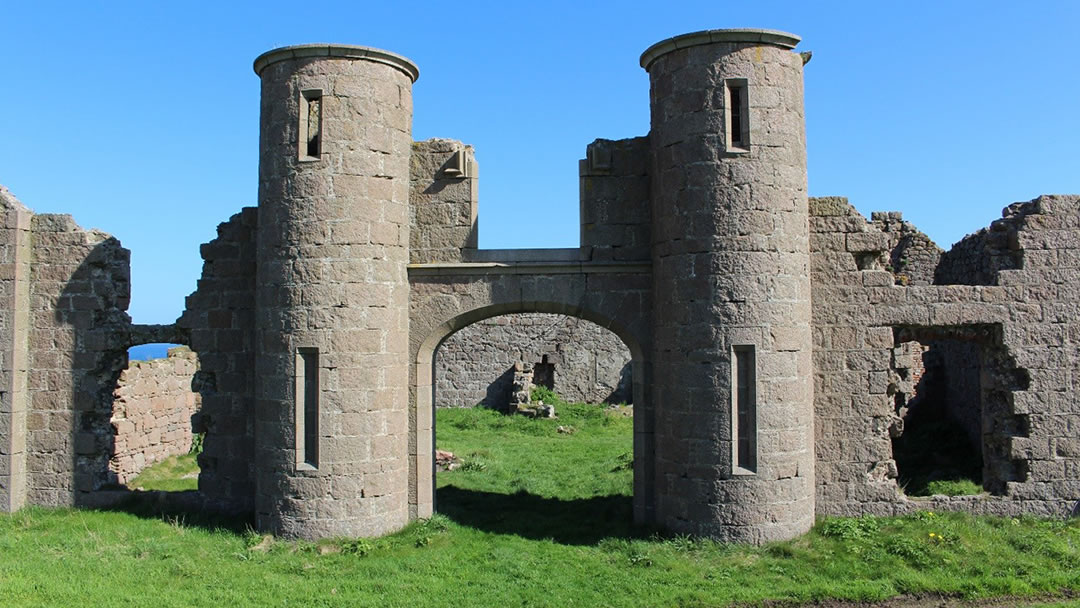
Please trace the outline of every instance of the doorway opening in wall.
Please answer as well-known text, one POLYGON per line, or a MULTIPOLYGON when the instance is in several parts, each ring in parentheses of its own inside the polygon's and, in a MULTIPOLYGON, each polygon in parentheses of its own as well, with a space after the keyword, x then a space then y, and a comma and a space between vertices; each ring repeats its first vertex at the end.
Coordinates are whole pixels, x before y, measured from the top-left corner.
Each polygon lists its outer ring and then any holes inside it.
POLYGON ((1010 459, 1010 438, 1026 434, 1023 417, 1012 414, 1011 392, 1027 389, 1027 371, 1017 368, 1002 345, 1000 325, 968 325, 963 326, 902 328, 896 330, 893 366, 897 378, 890 388, 899 420, 892 428, 894 457, 900 486, 910 496, 990 494, 1004 495, 1008 481, 1021 481, 1026 477, 1025 462, 1010 459))
POLYGON ((589 321, 564 315, 539 313, 517 313, 488 318, 463 328, 446 338, 434 353, 435 510, 461 524, 487 531, 536 538, 551 538, 568 544, 590 544, 607 537, 629 535, 633 518, 633 413, 630 351, 616 334, 589 321))
POLYGON ((113 392, 113 405, 109 424, 112 434, 112 447, 108 463, 108 476, 115 485, 134 491, 151 492, 194 492, 198 490, 199 467, 197 459, 202 447, 203 434, 197 430, 201 399, 198 384, 199 361, 195 353, 186 346, 174 344, 150 343, 131 347, 128 352, 128 364, 120 374, 113 392))

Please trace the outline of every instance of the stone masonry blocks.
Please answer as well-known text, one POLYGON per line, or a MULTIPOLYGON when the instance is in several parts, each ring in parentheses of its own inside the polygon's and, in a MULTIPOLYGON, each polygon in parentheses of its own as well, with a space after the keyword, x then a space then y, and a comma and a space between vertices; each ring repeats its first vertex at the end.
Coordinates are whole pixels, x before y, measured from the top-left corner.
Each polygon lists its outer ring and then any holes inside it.
POLYGON ((271 51, 255 62, 262 81, 262 102, 256 310, 256 366, 265 372, 257 387, 255 404, 256 516, 260 526, 288 536, 377 535, 398 529, 407 522, 407 385, 409 221, 408 213, 411 147, 411 87, 416 69, 408 60, 382 52, 376 61, 367 49, 315 46, 271 51), (372 426, 373 434, 346 434, 364 419, 394 421, 372 426), (346 480, 355 482, 350 496, 327 489, 346 480), (314 437, 301 434, 308 424, 318 429, 314 437), (310 360, 317 368, 300 370, 310 360), (303 448, 306 460, 297 461, 303 448))
POLYGON ((671 49, 646 51, 641 63, 650 73, 652 120, 652 252, 655 305, 653 317, 656 425, 656 511, 658 523, 672 530, 754 543, 794 535, 809 529, 814 517, 814 460, 812 450, 812 384, 798 369, 809 370, 810 290, 801 58, 789 50, 798 40, 789 36, 778 44, 764 44, 748 32, 727 32, 720 43, 706 32, 677 37, 671 49), (734 435, 736 349, 753 349, 757 382, 752 413, 742 423, 756 425, 756 439, 744 438, 756 456, 747 471, 734 456, 744 449, 734 435), (784 353, 773 351, 772 327, 794 328, 805 340, 786 343, 784 353))

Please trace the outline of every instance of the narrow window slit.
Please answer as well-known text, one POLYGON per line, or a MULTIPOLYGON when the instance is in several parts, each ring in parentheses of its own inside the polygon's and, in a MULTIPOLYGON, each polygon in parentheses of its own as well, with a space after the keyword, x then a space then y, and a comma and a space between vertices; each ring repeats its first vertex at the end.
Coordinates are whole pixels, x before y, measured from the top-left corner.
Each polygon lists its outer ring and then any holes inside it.
POLYGON ((734 452, 736 470, 746 473, 756 473, 757 452, 756 447, 757 426, 756 421, 756 366, 755 347, 751 345, 733 346, 733 382, 732 393, 735 409, 733 419, 735 426, 733 436, 735 441, 734 452))
POLYGON ((747 83, 746 79, 730 79, 725 81, 727 144, 728 150, 745 151, 750 148, 749 133, 749 121, 747 83))
POLYGON ((300 102, 300 155, 303 160, 319 160, 321 156, 322 126, 322 90, 308 90, 302 92, 300 102))
POLYGON ((297 467, 318 468, 319 414, 319 357, 318 350, 313 348, 300 348, 297 353, 295 394, 296 406, 296 459, 297 467))

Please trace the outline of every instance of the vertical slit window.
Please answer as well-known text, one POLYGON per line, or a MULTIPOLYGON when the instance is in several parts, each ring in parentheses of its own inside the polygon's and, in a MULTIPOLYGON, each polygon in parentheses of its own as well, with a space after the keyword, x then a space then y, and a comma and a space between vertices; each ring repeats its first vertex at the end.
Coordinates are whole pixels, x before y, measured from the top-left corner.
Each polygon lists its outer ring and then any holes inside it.
POLYGON ((319 357, 318 350, 313 348, 302 348, 297 351, 296 362, 296 382, 295 386, 296 414, 296 462, 298 468, 303 467, 318 468, 319 413, 319 357))
POLYGON ((322 90, 306 90, 301 93, 300 104, 299 146, 300 158, 304 160, 317 160, 321 159, 322 127, 322 90))
POLYGON ((749 109, 746 79, 730 79, 725 81, 726 120, 727 136, 727 146, 728 150, 744 151, 750 148, 749 134, 749 109))
POLYGON ((755 347, 751 345, 733 347, 733 388, 732 393, 734 404, 734 453, 736 469, 748 474, 756 472, 757 457, 756 372, 755 347))

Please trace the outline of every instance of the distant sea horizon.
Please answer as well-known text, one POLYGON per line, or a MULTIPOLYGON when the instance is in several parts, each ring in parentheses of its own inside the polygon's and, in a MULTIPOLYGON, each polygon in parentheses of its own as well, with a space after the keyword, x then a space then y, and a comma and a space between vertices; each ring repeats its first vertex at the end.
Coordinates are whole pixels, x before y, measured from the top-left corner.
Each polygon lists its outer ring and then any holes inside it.
POLYGON ((129 361, 158 359, 161 358, 166 358, 168 349, 179 345, 178 344, 162 343, 151 343, 134 346, 128 349, 128 353, 129 361))

